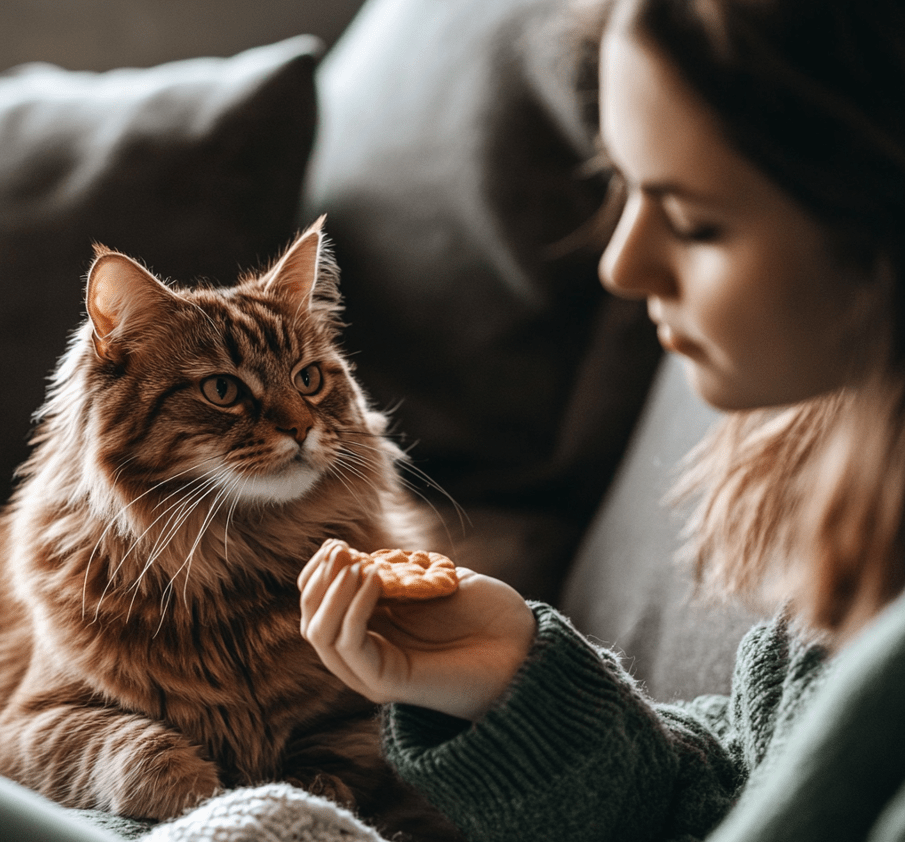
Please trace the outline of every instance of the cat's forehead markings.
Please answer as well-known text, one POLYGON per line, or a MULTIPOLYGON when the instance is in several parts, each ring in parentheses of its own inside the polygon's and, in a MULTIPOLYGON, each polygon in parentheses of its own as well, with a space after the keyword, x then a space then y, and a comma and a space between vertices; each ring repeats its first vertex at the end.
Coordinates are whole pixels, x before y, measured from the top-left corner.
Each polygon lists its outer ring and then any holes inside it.
POLYGON ((252 308, 250 312, 236 311, 226 314, 223 319, 224 329, 230 334, 228 339, 232 339, 244 359, 249 359, 262 352, 290 353, 294 351, 295 341, 291 331, 287 330, 284 318, 279 314, 264 308, 252 308))
POLYGON ((245 384, 257 398, 261 398, 265 394, 266 390, 264 382, 260 379, 256 373, 247 367, 241 367, 238 372, 239 376, 245 384))

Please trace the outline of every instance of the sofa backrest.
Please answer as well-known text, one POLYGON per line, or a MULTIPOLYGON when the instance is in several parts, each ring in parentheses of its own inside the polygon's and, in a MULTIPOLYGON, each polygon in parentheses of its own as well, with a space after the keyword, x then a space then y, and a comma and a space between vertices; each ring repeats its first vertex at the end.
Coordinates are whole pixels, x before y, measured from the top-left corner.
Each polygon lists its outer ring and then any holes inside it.
POLYGON ((694 393, 686 378, 681 359, 669 356, 662 362, 646 407, 618 475, 586 535, 564 589, 560 605, 581 630, 605 644, 626 652, 633 673, 644 682, 652 696, 663 701, 729 691, 735 651, 742 636, 758 616, 737 606, 708 603, 695 598, 690 573, 675 561, 684 512, 670 509, 663 501, 676 477, 676 466, 719 416, 694 393))

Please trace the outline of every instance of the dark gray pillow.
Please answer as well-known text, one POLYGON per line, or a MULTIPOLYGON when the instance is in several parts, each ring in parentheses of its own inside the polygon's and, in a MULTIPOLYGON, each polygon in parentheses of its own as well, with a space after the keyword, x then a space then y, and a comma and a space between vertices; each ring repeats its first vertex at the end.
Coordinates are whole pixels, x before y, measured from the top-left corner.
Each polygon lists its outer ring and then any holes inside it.
POLYGON ((314 67, 321 46, 315 37, 301 36, 225 59, 207 58, 171 63, 148 69, 123 69, 105 73, 71 72, 46 64, 25 65, 0 75, 0 380, 5 398, 0 403, 0 497, 6 499, 12 470, 25 457, 30 415, 42 401, 45 377, 82 314, 82 281, 95 240, 139 257, 160 274, 188 281, 199 275, 230 282, 238 269, 252 267, 272 257, 292 234, 301 185, 315 126, 314 67))
POLYGON ((465 507, 474 520, 486 556, 481 562, 534 596, 550 596, 576 538, 610 479, 646 390, 658 352, 642 306, 612 301, 598 285, 599 246, 579 234, 599 207, 607 184, 586 168, 596 149, 596 45, 584 46, 562 0, 460 0, 438 3, 415 0, 370 0, 318 70, 321 116, 304 209, 305 219, 325 210, 343 273, 349 327, 346 336, 365 386, 383 407, 391 407, 417 461, 465 507))

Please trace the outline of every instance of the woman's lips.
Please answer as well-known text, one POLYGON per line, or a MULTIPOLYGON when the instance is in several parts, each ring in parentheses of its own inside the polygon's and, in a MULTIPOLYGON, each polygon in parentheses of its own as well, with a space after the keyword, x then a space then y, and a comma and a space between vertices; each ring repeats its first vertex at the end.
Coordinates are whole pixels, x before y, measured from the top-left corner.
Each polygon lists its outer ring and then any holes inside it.
POLYGON ((691 340, 684 336, 677 333, 668 325, 661 323, 657 325, 657 334, 659 342, 665 350, 685 356, 692 357, 696 357, 700 355, 701 350, 699 346, 691 340))
POLYGON ((698 358, 703 357, 703 350, 701 346, 686 335, 678 331, 670 325, 665 306, 662 300, 656 297, 650 297, 647 301, 648 315, 656 326, 658 339, 663 348, 667 351, 689 357, 698 358))

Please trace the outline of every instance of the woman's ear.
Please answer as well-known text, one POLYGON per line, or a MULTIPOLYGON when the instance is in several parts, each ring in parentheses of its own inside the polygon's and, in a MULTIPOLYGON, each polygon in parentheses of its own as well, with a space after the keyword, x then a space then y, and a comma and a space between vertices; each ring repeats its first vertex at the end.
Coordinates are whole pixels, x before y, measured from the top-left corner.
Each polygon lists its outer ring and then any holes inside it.
POLYGON ((162 309, 175 300, 176 296, 150 272, 129 257, 100 245, 95 245, 95 259, 88 273, 86 289, 86 308, 94 329, 93 340, 96 352, 102 358, 119 362, 125 354, 124 339, 127 332, 160 319, 162 309))

